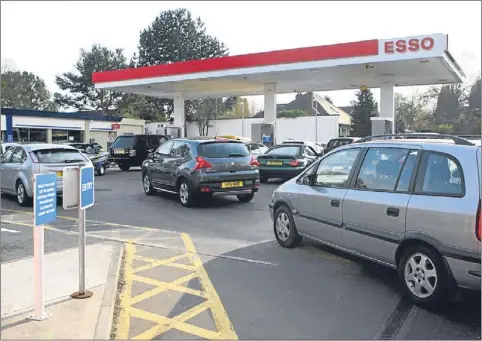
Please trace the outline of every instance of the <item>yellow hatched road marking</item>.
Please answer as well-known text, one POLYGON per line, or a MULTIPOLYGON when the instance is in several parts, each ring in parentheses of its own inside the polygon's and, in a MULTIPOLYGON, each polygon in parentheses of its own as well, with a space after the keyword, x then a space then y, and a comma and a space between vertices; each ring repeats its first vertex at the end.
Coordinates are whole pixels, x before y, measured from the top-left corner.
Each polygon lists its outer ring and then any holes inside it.
POLYGON ((132 267, 133 257, 135 253, 136 249, 135 244, 127 243, 124 251, 125 255, 124 270, 123 278, 124 284, 120 293, 119 297, 121 304, 120 303, 119 321, 117 325, 116 335, 118 339, 122 339, 126 340, 129 336, 130 322, 130 317, 129 306, 123 303, 128 303, 131 295, 133 271, 132 267))

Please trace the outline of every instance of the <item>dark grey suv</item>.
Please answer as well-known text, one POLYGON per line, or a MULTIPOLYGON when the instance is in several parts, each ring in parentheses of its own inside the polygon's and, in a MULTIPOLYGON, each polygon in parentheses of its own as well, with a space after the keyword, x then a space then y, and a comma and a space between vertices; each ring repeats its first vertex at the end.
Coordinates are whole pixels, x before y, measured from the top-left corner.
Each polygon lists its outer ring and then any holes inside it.
POLYGON ((147 159, 142 163, 142 178, 144 190, 147 195, 152 195, 156 190, 160 191, 178 194, 181 204, 186 207, 194 206, 200 198, 209 198, 215 195, 236 195, 240 202, 250 202, 260 187, 258 163, 241 141, 200 137, 189 139, 174 139, 162 144, 154 153, 150 153, 147 159))

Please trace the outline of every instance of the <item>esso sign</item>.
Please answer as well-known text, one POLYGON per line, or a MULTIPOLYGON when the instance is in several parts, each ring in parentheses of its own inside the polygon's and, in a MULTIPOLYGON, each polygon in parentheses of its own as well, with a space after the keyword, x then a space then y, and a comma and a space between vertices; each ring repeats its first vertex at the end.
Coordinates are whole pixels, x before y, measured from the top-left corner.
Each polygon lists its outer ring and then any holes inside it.
POLYGON ((407 40, 403 39, 392 41, 386 41, 384 44, 384 52, 387 54, 399 53, 414 52, 425 51, 429 51, 433 49, 435 44, 435 40, 431 37, 426 37, 422 39, 414 38, 407 40))

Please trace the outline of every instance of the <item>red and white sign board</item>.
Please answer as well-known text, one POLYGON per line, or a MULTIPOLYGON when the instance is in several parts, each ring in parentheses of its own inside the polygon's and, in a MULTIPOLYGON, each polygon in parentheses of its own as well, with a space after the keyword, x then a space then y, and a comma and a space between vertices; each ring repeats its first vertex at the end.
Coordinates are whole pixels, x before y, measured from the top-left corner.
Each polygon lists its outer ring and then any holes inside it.
POLYGON ((116 124, 112 124, 112 128, 113 130, 117 130, 120 129, 120 124, 114 123, 116 124))
POLYGON ((447 36, 443 34, 435 34, 433 35, 411 36, 409 37, 379 40, 379 56, 395 60, 426 58, 438 56, 443 56, 444 51, 447 50, 447 36))

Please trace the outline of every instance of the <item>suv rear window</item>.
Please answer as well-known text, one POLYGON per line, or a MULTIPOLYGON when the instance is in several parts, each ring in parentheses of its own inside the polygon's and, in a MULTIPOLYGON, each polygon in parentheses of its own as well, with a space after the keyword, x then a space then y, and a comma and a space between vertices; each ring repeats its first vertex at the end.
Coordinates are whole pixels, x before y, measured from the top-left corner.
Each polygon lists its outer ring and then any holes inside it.
POLYGON ((131 148, 134 146, 135 136, 119 136, 114 142, 111 147, 114 148, 131 148))
POLYGON ((330 148, 337 147, 345 145, 352 143, 352 140, 350 139, 334 139, 329 141, 327 147, 330 148))
POLYGON ((64 149, 43 149, 34 151, 34 154, 40 163, 63 163, 82 162, 87 160, 78 150, 64 149))
POLYGON ((245 157, 249 156, 249 152, 243 143, 235 142, 215 142, 213 143, 203 143, 198 146, 198 154, 203 157, 210 158, 217 158, 240 157, 245 157))

